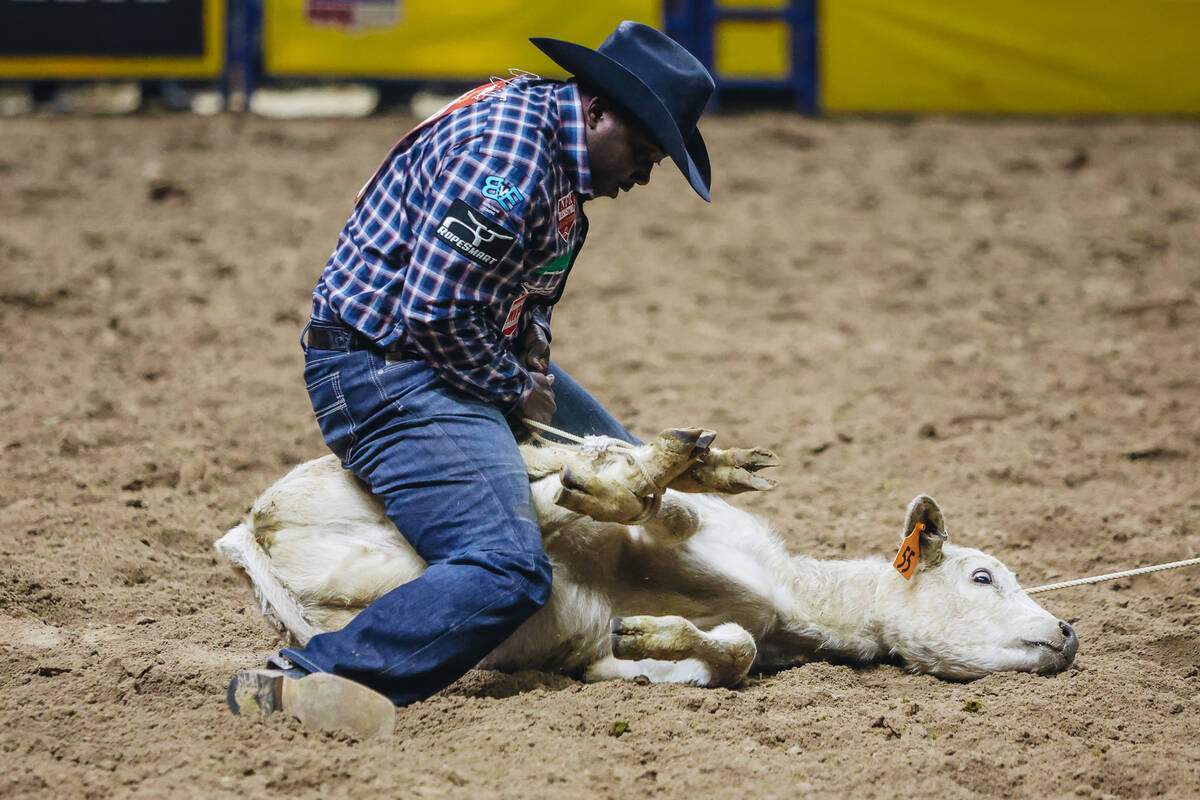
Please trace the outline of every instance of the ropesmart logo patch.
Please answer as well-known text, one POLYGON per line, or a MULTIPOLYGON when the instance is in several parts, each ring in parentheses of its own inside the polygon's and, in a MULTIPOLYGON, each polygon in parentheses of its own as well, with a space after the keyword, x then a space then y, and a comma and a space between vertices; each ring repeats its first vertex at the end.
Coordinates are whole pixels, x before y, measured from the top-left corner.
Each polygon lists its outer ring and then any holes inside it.
POLYGON ((484 196, 496 200, 505 211, 510 211, 525 198, 516 187, 512 186, 501 177, 493 175, 486 178, 482 192, 484 196))
POLYGON ((436 231, 436 236, 464 255, 483 266, 493 266, 499 263, 515 241, 516 235, 460 199, 455 199, 436 231))

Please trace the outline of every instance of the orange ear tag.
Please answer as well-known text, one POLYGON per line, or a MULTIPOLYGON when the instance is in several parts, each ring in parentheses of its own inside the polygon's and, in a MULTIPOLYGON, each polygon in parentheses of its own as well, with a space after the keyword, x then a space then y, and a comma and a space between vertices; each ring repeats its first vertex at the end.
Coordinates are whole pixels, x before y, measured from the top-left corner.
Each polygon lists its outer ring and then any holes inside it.
POLYGON ((917 522, 913 531, 906 536, 901 544, 893 565, 906 580, 910 580, 915 571, 920 553, 920 534, 925 528, 924 523, 917 522))

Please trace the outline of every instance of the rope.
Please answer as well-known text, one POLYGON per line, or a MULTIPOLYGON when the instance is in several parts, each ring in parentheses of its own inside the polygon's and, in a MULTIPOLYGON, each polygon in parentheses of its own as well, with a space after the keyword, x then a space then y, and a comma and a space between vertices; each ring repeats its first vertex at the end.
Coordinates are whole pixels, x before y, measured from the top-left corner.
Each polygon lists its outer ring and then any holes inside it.
POLYGON ((546 445, 562 447, 563 442, 555 442, 542 435, 539 431, 553 435, 565 440, 570 443, 580 445, 584 443, 584 438, 528 418, 522 418, 522 422, 531 429, 531 433, 536 440, 546 445))
MULTIPOLYGON (((576 445, 580 451, 597 457, 610 449, 617 451, 636 467, 648 486, 654 487, 655 483, 651 478, 644 465, 633 454, 634 446, 626 442, 608 436, 592 436, 580 437, 561 429, 527 418, 522 418, 522 422, 529 427, 533 438, 542 444, 567 450, 567 444, 554 441, 543 434, 560 438, 571 444, 576 445)), ((637 516, 626 523, 635 525, 643 522, 655 515, 661 507, 662 495, 659 491, 643 499, 643 509, 637 516)))
POLYGON ((1025 590, 1027 594, 1031 594, 1061 589, 1079 585, 1090 584, 1148 573, 1198 564, 1200 564, 1200 557, 1184 560, 1084 578, 1040 586, 1025 590))

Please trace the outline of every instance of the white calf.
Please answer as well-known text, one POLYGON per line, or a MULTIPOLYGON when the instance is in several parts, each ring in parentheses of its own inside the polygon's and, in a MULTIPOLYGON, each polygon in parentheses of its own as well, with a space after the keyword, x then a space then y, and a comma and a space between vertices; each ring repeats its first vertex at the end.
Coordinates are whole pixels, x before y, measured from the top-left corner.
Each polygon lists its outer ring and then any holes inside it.
MULTIPOLYGON (((709 433, 680 437, 677 430, 636 451, 637 460, 597 451, 582 455, 553 448, 525 448, 546 551, 555 565, 551 601, 480 663, 487 668, 554 670, 594 680, 645 676, 654 681, 727 686, 737 684, 753 666, 771 668, 820 659, 864 663, 894 657, 913 671, 966 680, 1007 669, 1052 674, 1070 665, 1079 643, 1072 629, 1029 598, 1003 563, 981 551, 945 543, 945 523, 935 500, 922 494, 909 503, 904 532, 923 522, 918 570, 908 582, 884 559, 829 561, 790 555, 766 522, 715 497, 662 489, 742 491, 771 485, 751 472, 772 462, 765 451, 708 451, 709 433), (610 519, 644 518, 637 524, 599 521, 578 512, 610 519), (662 503, 645 502, 658 492, 662 503)), ((260 496, 243 522, 217 541, 216 548, 249 577, 264 614, 301 645, 318 632, 339 629, 375 598, 421 574, 426 565, 384 515, 379 504, 331 455, 300 465, 260 496)))

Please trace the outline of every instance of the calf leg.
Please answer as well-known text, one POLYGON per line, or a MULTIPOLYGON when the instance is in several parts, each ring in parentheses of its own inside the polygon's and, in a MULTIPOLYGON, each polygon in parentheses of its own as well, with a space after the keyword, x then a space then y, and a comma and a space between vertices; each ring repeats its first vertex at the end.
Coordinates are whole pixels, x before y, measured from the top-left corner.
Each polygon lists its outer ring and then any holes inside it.
MULTIPOLYGON (((735 623, 724 623, 707 632, 702 631, 689 621, 679 616, 634 616, 613 619, 612 650, 615 659, 640 665, 643 671, 634 674, 644 674, 655 682, 689 682, 707 686, 734 686, 744 678, 757 655, 755 642, 749 632, 735 623), (674 668, 658 666, 664 662, 675 664, 674 668), (643 660, 650 660, 653 664, 642 664, 643 660)), ((621 677, 632 668, 621 664, 597 664, 588 673, 599 676, 614 670, 621 677)))
POLYGON ((562 489, 556 500, 559 505, 601 521, 630 522, 642 516, 647 509, 647 498, 660 493, 705 453, 715 434, 701 429, 670 429, 662 433, 650 444, 613 453, 608 451, 590 455, 583 451, 564 459, 561 475, 562 489))
POLYGON ((695 534, 700 525, 700 513, 694 504, 682 496, 668 493, 663 498, 659 508, 647 519, 639 524, 661 541, 672 544, 680 543, 695 534))
POLYGON ((715 449, 710 446, 715 433, 699 429, 668 429, 650 443, 631 448, 613 440, 590 439, 579 449, 525 445, 521 448, 529 476, 533 481, 558 471, 561 485, 553 500, 557 505, 602 522, 635 523, 652 516, 675 538, 684 538, 695 530, 695 511, 683 504, 652 514, 651 497, 660 497, 666 488, 692 493, 711 492, 730 494, 774 488, 775 483, 756 474, 759 470, 779 464, 769 449, 715 449))

